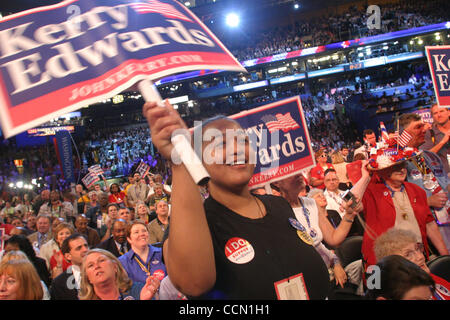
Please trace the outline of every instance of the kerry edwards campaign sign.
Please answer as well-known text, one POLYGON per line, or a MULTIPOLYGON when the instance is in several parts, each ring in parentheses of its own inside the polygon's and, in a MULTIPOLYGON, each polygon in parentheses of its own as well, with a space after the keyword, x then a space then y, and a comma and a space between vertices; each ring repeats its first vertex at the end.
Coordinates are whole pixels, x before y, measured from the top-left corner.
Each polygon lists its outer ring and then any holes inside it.
POLYGON ((9 137, 61 115, 110 97, 130 87, 137 81, 148 78, 154 80, 175 73, 203 69, 215 69, 241 71, 246 71, 203 23, 183 5, 174 0, 68 0, 55 5, 37 8, 3 18, 0 22, 0 117, 5 136, 9 137))
POLYGON ((268 183, 284 179, 298 173, 303 169, 308 169, 315 166, 315 162, 308 131, 301 104, 300 98, 296 96, 231 116, 234 119, 244 128, 249 137, 251 147, 255 152, 253 156, 256 156, 256 165, 254 174, 249 183, 249 187, 254 188, 266 185, 268 183))
POLYGON ((450 46, 427 46, 426 49, 428 61, 433 81, 433 83, 437 100, 439 106, 443 106, 450 107, 450 46))

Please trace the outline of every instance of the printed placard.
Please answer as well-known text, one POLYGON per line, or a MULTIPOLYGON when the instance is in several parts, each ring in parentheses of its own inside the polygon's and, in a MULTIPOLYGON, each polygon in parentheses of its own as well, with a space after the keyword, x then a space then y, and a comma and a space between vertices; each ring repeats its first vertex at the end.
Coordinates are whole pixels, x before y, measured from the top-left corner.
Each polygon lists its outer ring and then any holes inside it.
POLYGON ((277 295, 278 300, 309 300, 309 297, 305 283, 302 273, 290 277, 279 281, 274 283, 275 288, 277 295))
POLYGON ((143 0, 139 2, 126 0, 67 0, 54 5, 40 7, 4 17, 0 22, 0 116, 1 126, 6 138, 88 105, 113 97, 143 79, 157 80, 171 74, 195 70, 213 69, 243 72, 247 71, 211 32, 187 7, 175 0, 143 0), (74 14, 74 7, 78 13, 74 14))
POLYGON ((256 163, 254 174, 249 183, 249 188, 254 188, 261 187, 269 183, 284 179, 299 173, 303 170, 308 170, 316 165, 306 122, 301 105, 301 101, 299 96, 293 97, 230 116, 230 118, 235 119, 244 129, 249 136, 251 146, 256 155, 256 163))
POLYGON ((450 46, 426 46, 425 48, 427 55, 428 63, 432 77, 433 84, 435 92, 438 105, 442 107, 450 107, 450 46))

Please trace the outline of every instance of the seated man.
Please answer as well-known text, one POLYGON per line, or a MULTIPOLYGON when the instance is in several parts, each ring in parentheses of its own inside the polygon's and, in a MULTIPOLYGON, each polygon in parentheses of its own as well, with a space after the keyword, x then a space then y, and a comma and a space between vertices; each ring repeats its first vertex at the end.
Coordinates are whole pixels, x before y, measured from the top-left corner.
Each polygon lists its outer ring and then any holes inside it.
POLYGON ((94 229, 90 228, 88 225, 88 221, 87 217, 83 214, 81 214, 76 218, 75 223, 76 232, 86 236, 88 243, 89 247, 94 247, 100 242, 100 238, 98 232, 94 229))
POLYGON ((122 219, 115 219, 112 224, 112 236, 104 241, 97 245, 97 249, 98 248, 106 250, 110 252, 117 257, 119 257, 125 253, 131 248, 127 240, 126 235, 127 222, 122 219))
POLYGON ((153 221, 148 224, 149 238, 149 243, 151 244, 163 241, 163 238, 165 229, 167 229, 169 222, 169 210, 167 202, 164 200, 160 200, 156 205, 156 211, 157 217, 153 221))
POLYGON ((154 190, 154 194, 151 195, 148 199, 149 206, 151 211, 155 211, 156 209, 156 205, 159 200, 164 200, 167 202, 166 203, 170 200, 170 196, 164 193, 163 185, 161 184, 155 184, 154 190))
POLYGON ((354 157, 358 154, 363 154, 365 158, 365 159, 369 159, 370 150, 374 147, 376 146, 376 136, 373 130, 369 129, 367 129, 363 131, 363 137, 364 143, 361 147, 357 148, 354 152, 354 157))
POLYGON ((40 207, 39 214, 49 215, 53 217, 62 218, 66 220, 66 221, 70 221, 70 219, 73 215, 73 207, 71 203, 67 202, 63 202, 60 192, 56 190, 50 191, 50 202, 44 204, 40 207))
POLYGON ((436 153, 440 158, 444 166, 444 170, 448 173, 450 172, 449 165, 448 156, 450 153, 450 144, 449 140, 450 132, 450 111, 445 107, 441 107, 435 103, 431 108, 431 112, 433 119, 433 124, 431 130, 428 130, 425 135, 425 143, 420 147, 424 150, 427 150, 436 153))
POLYGON ((50 289, 51 300, 78 300, 78 289, 80 288, 81 280, 81 267, 84 257, 89 250, 87 241, 83 235, 76 233, 71 235, 62 242, 61 250, 64 258, 72 264, 69 268, 54 279, 53 279, 50 289))
POLYGON ((28 238, 32 244, 35 249, 35 250, 39 250, 43 244, 44 244, 52 239, 53 237, 51 230, 50 231, 51 225, 51 219, 49 216, 43 215, 39 215, 36 220, 37 232, 33 233, 32 234, 28 236, 28 238))

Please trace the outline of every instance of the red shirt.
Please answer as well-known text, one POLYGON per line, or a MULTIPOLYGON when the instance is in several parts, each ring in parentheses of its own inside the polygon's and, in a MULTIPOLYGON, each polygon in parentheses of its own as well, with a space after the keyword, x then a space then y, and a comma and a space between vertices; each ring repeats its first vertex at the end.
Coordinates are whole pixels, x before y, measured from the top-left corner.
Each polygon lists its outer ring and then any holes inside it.
MULTIPOLYGON (((62 263, 62 267, 63 271, 66 271, 68 267, 72 265, 70 262, 69 262, 64 258, 63 257, 62 263)), ((50 259, 50 270, 52 270, 57 266, 57 262, 54 256, 54 254, 50 259)), ((60 252, 59 250, 58 254, 62 254, 61 250, 60 252)))
POLYGON ((14 225, 8 224, 0 224, 0 228, 4 228, 5 230, 6 235, 10 235, 10 232, 13 231, 11 230, 15 228, 14 225))
MULTIPOLYGON (((376 264, 376 260, 373 248, 374 243, 374 239, 395 225, 396 213, 393 201, 390 192, 383 182, 375 182, 375 179, 372 179, 367 188, 362 199, 364 207, 364 211, 367 228, 363 236, 362 251, 366 266, 376 264)), ((412 183, 404 182, 405 189, 411 204, 416 220, 417 220, 425 249, 428 257, 428 245, 426 231, 426 224, 435 220, 434 219, 428 206, 426 193, 423 189, 412 183)))
POLYGON ((433 279, 435 282, 436 286, 436 290, 434 296, 433 294, 433 299, 436 300, 450 300, 450 283, 444 279, 430 273, 430 275, 433 279))
POLYGON ((114 203, 119 204, 124 202, 125 194, 123 191, 118 192, 120 193, 114 194, 109 195, 108 199, 109 203, 114 203))
MULTIPOLYGON (((325 169, 319 164, 317 164, 317 166, 311 169, 310 174, 311 174, 311 178, 315 178, 319 180, 324 180, 324 174, 326 169, 325 169)), ((328 163, 326 163, 327 169, 334 169, 333 165, 328 163)), ((322 184, 316 187, 317 188, 321 189, 325 189, 325 186, 322 182, 322 184)))

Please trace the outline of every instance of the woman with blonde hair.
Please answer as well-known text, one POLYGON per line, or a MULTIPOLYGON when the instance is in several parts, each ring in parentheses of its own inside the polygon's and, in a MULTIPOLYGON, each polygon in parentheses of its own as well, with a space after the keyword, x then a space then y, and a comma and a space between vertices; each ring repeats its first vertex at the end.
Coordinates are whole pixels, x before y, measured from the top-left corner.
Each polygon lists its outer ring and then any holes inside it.
POLYGON ((136 205, 135 210, 137 217, 137 219, 142 221, 147 225, 157 216, 154 214, 152 215, 148 206, 142 201, 138 201, 136 205))
POLYGON ((80 300, 148 300, 153 299, 159 285, 159 280, 155 277, 150 276, 146 278, 146 283, 134 282, 128 277, 127 273, 117 258, 108 251, 101 249, 93 249, 87 252, 84 258, 81 270, 81 287, 79 295, 80 300))
POLYGON ((56 278, 59 274, 66 270, 71 264, 65 260, 62 253, 60 249, 63 242, 69 236, 75 232, 71 224, 65 222, 61 222, 56 228, 52 230, 53 239, 48 242, 42 246, 40 253, 40 257, 47 259, 47 265, 51 273, 52 279, 56 278))
POLYGON ((0 264, 0 300, 42 300, 44 295, 42 283, 36 270, 31 262, 26 257, 26 255, 19 251, 11 251, 3 257, 2 261, 0 264))

